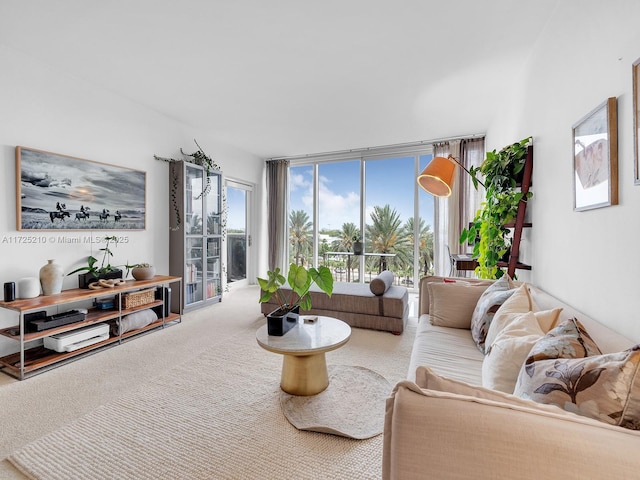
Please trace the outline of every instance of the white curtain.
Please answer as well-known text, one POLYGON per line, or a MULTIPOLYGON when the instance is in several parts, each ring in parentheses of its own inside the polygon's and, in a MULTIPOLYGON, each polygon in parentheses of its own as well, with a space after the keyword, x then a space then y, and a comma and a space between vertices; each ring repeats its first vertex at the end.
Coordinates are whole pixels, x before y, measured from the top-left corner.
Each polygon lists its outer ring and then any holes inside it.
MULTIPOLYGON (((470 175, 461 168, 457 168, 451 196, 443 198, 435 197, 434 226, 434 269, 436 275, 449 275, 451 266, 449 254, 464 253, 469 249, 464 245, 460 245, 459 238, 463 228, 467 227, 469 222, 473 219, 483 197, 482 193, 475 190, 470 175)), ((485 158, 484 143, 484 138, 477 138, 445 142, 434 145, 434 157, 439 156, 446 157, 450 154, 468 169, 472 166, 479 166, 485 158)))

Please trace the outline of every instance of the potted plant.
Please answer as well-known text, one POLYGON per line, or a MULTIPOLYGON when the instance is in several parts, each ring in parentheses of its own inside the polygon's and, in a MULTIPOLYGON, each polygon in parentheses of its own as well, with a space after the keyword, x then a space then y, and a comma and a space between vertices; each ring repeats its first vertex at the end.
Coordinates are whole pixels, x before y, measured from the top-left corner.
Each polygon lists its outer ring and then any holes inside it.
POLYGON ((130 270, 134 279, 139 281, 152 279, 155 275, 156 271, 155 267, 148 263, 136 263, 138 264, 126 265, 127 271, 125 277, 126 279, 130 270))
POLYGON ((297 323, 299 310, 310 310, 312 305, 309 289, 314 283, 330 297, 333 290, 333 277, 329 268, 322 266, 317 269, 311 267, 307 270, 304 266, 291 263, 287 278, 281 274, 280 267, 268 272, 267 279, 257 277, 262 293, 259 302, 263 303, 267 302, 273 297, 277 300, 279 307, 267 315, 268 329, 268 335, 283 335, 297 323), (286 292, 281 288, 287 283, 291 291, 286 292))
POLYGON ((104 247, 99 250, 103 252, 102 262, 97 266, 98 259, 92 256, 87 257, 87 266, 78 268, 67 274, 67 276, 80 272, 86 272, 79 275, 79 288, 89 288, 90 285, 102 279, 107 280, 122 279, 122 271, 118 266, 113 266, 109 263, 108 258, 114 256, 109 246, 112 241, 116 246, 119 240, 114 236, 107 236, 103 238, 106 242, 104 247))
POLYGON ((354 255, 362 255, 363 249, 363 245, 361 239, 360 233, 356 233, 353 238, 353 245, 352 243, 353 251, 354 255))
POLYGON ((497 151, 488 152, 485 161, 477 168, 469 168, 475 188, 480 183, 477 178, 478 172, 484 176, 484 185, 486 189, 485 199, 468 229, 463 229, 459 243, 474 242, 473 254, 479 264, 475 272, 481 278, 495 279, 500 277, 505 273, 498 265, 505 257, 511 246, 509 238, 510 230, 509 226, 515 220, 520 202, 526 201, 532 196, 531 192, 523 193, 517 188, 518 180, 524 168, 528 148, 531 144, 531 136, 497 151))

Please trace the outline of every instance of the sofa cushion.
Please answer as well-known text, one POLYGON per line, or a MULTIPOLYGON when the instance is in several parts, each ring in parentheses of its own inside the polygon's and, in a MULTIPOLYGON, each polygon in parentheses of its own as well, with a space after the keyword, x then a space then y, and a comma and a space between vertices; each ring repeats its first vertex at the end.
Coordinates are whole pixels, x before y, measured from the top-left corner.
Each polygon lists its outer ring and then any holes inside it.
POLYGON ((480 351, 484 353, 484 347, 486 336, 492 320, 499 307, 515 292, 510 277, 506 274, 487 288, 480 298, 474 310, 471 321, 471 329, 472 337, 480 351))
POLYGON ((433 282, 428 284, 429 302, 430 300, 429 313, 429 320, 434 325, 446 327, 457 328, 470 329, 471 323, 471 318, 476 305, 483 292, 487 289, 486 285, 475 286, 468 283, 444 283, 433 282))
POLYGON ((589 356, 583 358, 551 359, 537 361, 532 375, 528 374, 520 376, 514 393, 522 398, 529 399, 542 403, 556 405, 568 411, 634 430, 640 430, 640 344, 623 352, 589 356))
POLYGON ((488 350, 483 361, 482 374, 482 383, 484 387, 508 393, 513 393, 519 372, 532 347, 545 333, 540 327, 534 313, 530 311, 525 313, 521 313, 499 332, 495 340, 488 350))
POLYGON ((369 285, 370 290, 374 295, 379 296, 384 294, 389 288, 393 284, 394 278, 394 273, 388 270, 385 270, 372 279, 369 285))
POLYGON ((482 362, 485 356, 477 348, 470 334, 469 330, 435 326, 430 323, 429 316, 425 314, 420 317, 412 350, 407 375, 407 379, 415 380, 416 370, 419 366, 429 366, 438 374, 474 385, 481 385, 482 362))

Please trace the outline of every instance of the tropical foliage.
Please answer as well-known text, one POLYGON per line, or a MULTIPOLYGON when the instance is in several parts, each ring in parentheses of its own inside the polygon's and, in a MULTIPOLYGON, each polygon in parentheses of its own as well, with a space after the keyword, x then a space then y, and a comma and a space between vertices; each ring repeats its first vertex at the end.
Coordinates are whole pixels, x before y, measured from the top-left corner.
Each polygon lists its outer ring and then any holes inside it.
MULTIPOLYGON (((433 247, 433 232, 423 219, 419 219, 417 240, 414 233, 415 221, 413 217, 403 222, 396 210, 387 204, 383 206, 375 206, 365 227, 364 244, 366 253, 393 254, 388 256, 366 256, 365 271, 377 273, 386 269, 393 270, 399 277, 403 277, 407 283, 413 278, 414 258, 414 244, 418 245, 420 276, 433 273, 434 252, 433 247)), ((289 217, 291 262, 300 265, 312 262, 313 242, 313 229, 307 213, 301 210, 291 211, 289 217)), ((334 239, 331 243, 323 239, 319 244, 319 255, 324 255, 327 251, 342 252, 353 252, 353 243, 362 237, 359 229, 353 222, 345 222, 340 229, 322 232, 334 239)), ((360 264, 357 256, 347 255, 339 260, 327 259, 328 266, 334 268, 335 272, 345 273, 347 282, 360 280, 354 275, 360 264)))
POLYGON ((304 265, 305 259, 309 257, 313 248, 313 235, 312 224, 307 213, 302 210, 291 211, 289 218, 290 241, 294 258, 295 265, 304 265))
POLYGON ((330 297, 333 290, 333 277, 331 272, 327 267, 322 266, 317 269, 312 267, 307 270, 304 266, 299 266, 292 263, 289 268, 289 272, 286 279, 280 272, 280 268, 277 268, 273 271, 268 271, 268 278, 257 278, 258 282, 261 288, 262 294, 259 300, 260 303, 268 302, 273 296, 277 301, 280 309, 283 313, 292 310, 299 305, 302 310, 311 310, 311 297, 309 293, 310 286, 314 283, 324 292, 330 297), (287 294, 281 289, 287 283, 291 288, 291 292, 287 294))
POLYGON ((476 189, 479 182, 477 178, 478 173, 484 175, 485 199, 468 229, 464 229, 460 238, 460 243, 474 243, 474 255, 478 263, 476 274, 481 278, 493 279, 500 278, 505 271, 497 265, 510 249, 510 235, 511 231, 508 225, 514 221, 520 203, 528 200, 532 195, 531 191, 524 195, 517 187, 517 179, 523 171, 526 159, 527 150, 532 141, 531 136, 497 151, 488 152, 486 158, 478 169, 471 168, 470 172, 476 189))

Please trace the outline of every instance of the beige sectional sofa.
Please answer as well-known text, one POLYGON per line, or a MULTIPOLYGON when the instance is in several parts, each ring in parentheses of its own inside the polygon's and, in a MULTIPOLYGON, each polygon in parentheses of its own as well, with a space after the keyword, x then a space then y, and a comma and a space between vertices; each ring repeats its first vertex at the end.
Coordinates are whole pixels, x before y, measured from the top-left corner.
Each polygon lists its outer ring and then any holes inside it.
MULTIPOLYGON (((430 321, 430 302, 428 284, 432 282, 443 283, 443 277, 425 277, 420 282, 419 322, 406 381, 398 383, 387 403, 384 432, 383 475, 384 480, 435 479, 581 479, 640 478, 640 432, 566 411, 554 405, 546 405, 495 390, 481 387, 484 353, 480 351, 469 329, 433 325, 430 321)), ((562 307, 558 322, 573 317, 578 318, 602 353, 623 351, 633 346, 633 342, 540 290, 530 286, 530 295, 539 311, 562 307)), ((473 285, 479 281, 468 279, 473 285)))
MULTIPOLYGON (((379 295, 372 293, 370 284, 360 283, 334 282, 333 294, 329 297, 314 285, 310 289, 312 305, 312 309, 302 313, 306 314, 328 316, 340 319, 353 327, 381 330, 399 334, 403 333, 408 317, 408 290, 404 287, 391 285, 387 287, 383 294, 379 295)), ((273 297, 267 302, 261 304, 261 312, 266 315, 275 310, 278 306, 276 301, 273 297)), ((290 292, 290 289, 282 288, 286 292, 290 292)))

